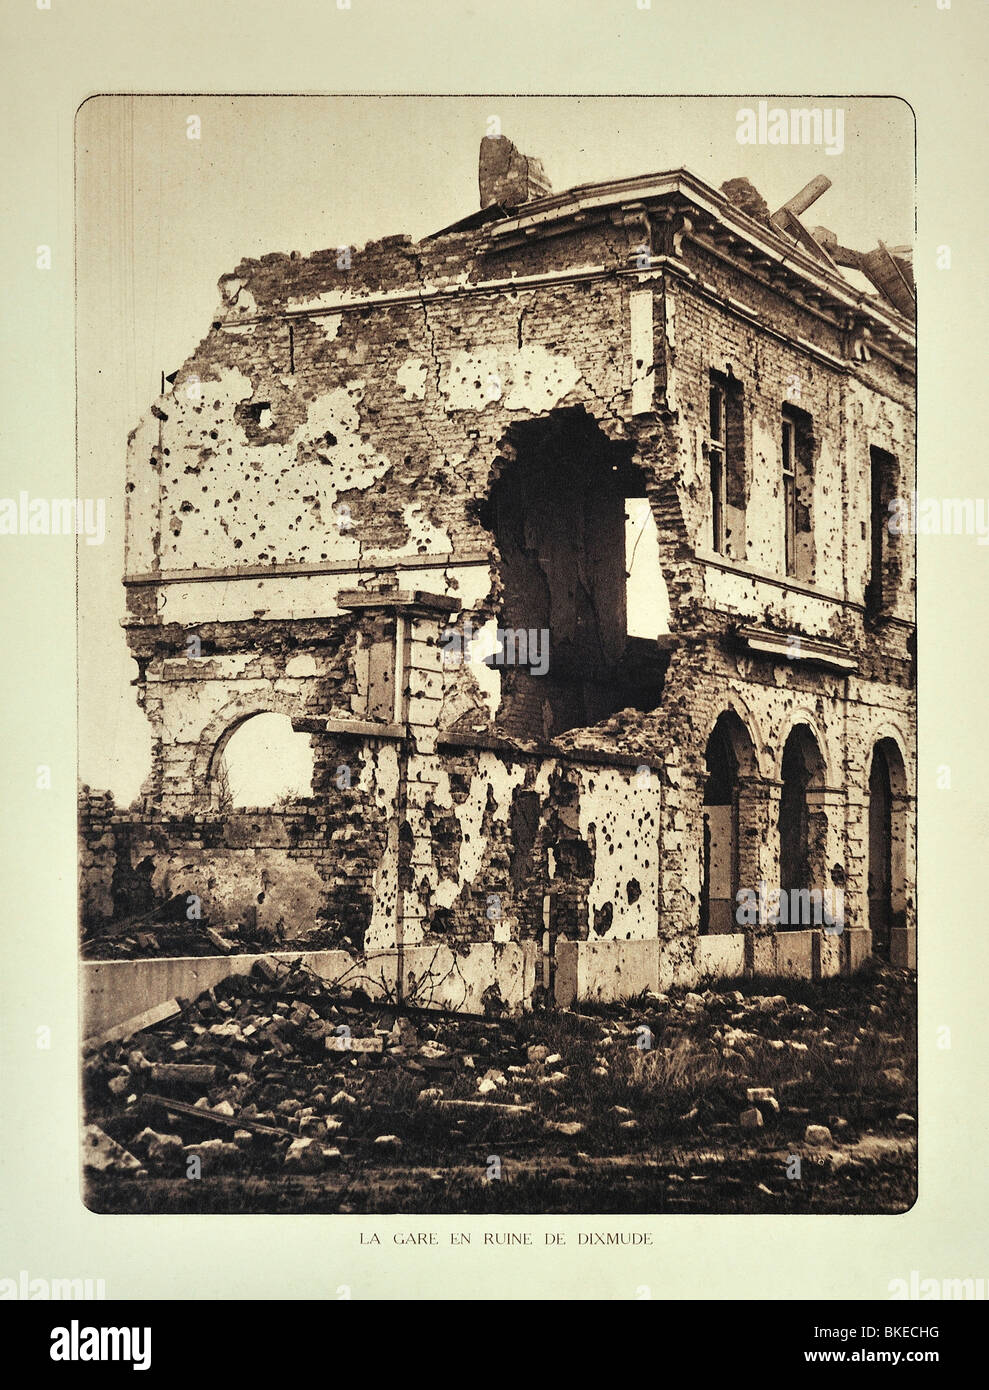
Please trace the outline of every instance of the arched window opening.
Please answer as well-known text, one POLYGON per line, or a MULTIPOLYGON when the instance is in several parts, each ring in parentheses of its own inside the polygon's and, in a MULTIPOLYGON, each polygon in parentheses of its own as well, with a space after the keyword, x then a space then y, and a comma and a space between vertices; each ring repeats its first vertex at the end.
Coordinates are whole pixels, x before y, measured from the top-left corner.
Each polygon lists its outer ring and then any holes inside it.
POLYGON ((802 900, 795 895, 807 893, 815 889, 823 895, 827 884, 813 881, 820 857, 812 840, 812 817, 807 794, 824 786, 824 763, 814 735, 807 725, 798 725, 791 731, 784 748, 781 773, 782 781, 779 822, 780 844, 780 879, 781 899, 785 896, 790 910, 781 912, 779 926, 798 929, 813 924, 791 909, 802 900))
POLYGON ((313 755, 308 735, 295 732, 287 715, 265 712, 250 717, 238 724, 220 741, 213 759, 210 790, 212 803, 218 810, 233 810, 246 807, 279 807, 312 795, 313 755))
POLYGON ((742 811, 742 774, 751 774, 755 767, 751 740, 741 720, 731 711, 720 716, 708 741, 705 758, 706 776, 704 787, 702 817, 702 870, 699 929, 701 934, 722 934, 736 931, 736 907, 740 881, 740 823, 742 811))
POLYGON ((869 780, 868 837, 868 907, 873 953, 889 959, 894 929, 905 927, 905 904, 906 852, 905 778, 902 757, 894 739, 879 740, 873 751, 869 780))

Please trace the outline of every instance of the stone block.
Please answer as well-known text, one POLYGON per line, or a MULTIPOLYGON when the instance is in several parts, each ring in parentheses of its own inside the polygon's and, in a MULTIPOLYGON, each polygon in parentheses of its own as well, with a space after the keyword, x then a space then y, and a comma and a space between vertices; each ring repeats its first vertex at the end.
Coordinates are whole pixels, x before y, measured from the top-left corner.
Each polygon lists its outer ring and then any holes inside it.
POLYGON ((751 936, 751 969, 753 974, 759 976, 772 976, 777 973, 775 939, 770 933, 759 934, 751 936))
POLYGON ((843 949, 841 939, 842 933, 831 933, 820 931, 813 934, 813 977, 817 979, 833 977, 841 973, 843 949))
POLYGON ((692 939, 684 937, 672 940, 664 940, 659 943, 659 955, 658 984, 649 987, 662 992, 674 988, 687 988, 697 983, 697 978, 694 960, 692 939))
POLYGON ((915 969, 917 964, 916 945, 916 928, 892 928, 890 935, 890 963, 899 968, 915 969))
POLYGON ((742 932, 730 934, 698 936, 695 942, 694 953, 695 970, 699 979, 706 976, 734 978, 743 975, 745 966, 745 936, 742 932))
POLYGON ((557 965, 555 995, 557 1003, 564 1006, 583 1000, 609 1002, 636 995, 647 989, 657 990, 659 970, 659 941, 653 939, 640 941, 605 941, 557 942, 556 958, 557 965))
POLYGON ((783 931, 775 933, 775 974, 784 977, 811 979, 813 974, 813 942, 815 934, 813 930, 783 931))
POLYGON ((840 938, 842 953, 842 974, 855 974, 869 960, 872 950, 872 932, 867 928, 850 928, 846 927, 840 938))

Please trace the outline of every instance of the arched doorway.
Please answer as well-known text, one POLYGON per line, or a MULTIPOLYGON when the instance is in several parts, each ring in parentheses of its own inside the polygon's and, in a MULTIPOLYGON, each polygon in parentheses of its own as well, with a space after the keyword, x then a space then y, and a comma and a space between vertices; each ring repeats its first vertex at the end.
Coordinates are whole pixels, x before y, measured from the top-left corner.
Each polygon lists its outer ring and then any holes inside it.
POLYGON ((869 778, 868 833, 868 904, 873 953, 889 959, 893 930, 905 926, 905 778, 902 756, 894 740, 885 737, 874 746, 869 778))
POLYGON ((815 886, 823 893, 824 887, 822 866, 816 862, 822 857, 815 846, 808 792, 824 787, 824 762, 815 737, 808 725, 800 724, 792 728, 784 747, 781 769, 782 784, 779 815, 781 912, 779 926, 799 928, 810 924, 800 921, 799 915, 782 908, 783 897, 791 904, 801 901, 794 895, 814 889, 815 875, 823 880, 815 886))
POLYGON ((735 912, 740 876, 740 810, 744 777, 753 775, 755 767, 752 741, 743 723, 733 711, 726 711, 718 719, 708 741, 705 754, 706 779, 704 785, 702 815, 703 848, 699 930, 701 934, 721 934, 737 931, 735 912))

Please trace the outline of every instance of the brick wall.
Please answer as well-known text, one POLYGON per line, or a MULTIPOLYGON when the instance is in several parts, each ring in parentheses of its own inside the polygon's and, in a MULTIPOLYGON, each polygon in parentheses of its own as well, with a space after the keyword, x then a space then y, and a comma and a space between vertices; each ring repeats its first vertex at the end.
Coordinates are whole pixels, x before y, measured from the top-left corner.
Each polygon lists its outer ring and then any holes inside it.
MULTIPOLYGON (((510 243, 483 225, 416 244, 397 236, 357 249, 245 261, 220 281, 221 303, 206 337, 133 435, 128 468, 128 635, 140 672, 138 692, 154 731, 154 766, 144 790, 151 822, 167 828, 155 852, 172 876, 182 852, 231 856, 223 871, 248 884, 234 863, 299 863, 319 877, 308 912, 355 950, 440 936, 455 944, 541 938, 545 922, 572 940, 691 939, 698 926, 705 747, 719 715, 733 709, 753 746, 750 793, 739 811, 743 874, 779 876, 779 786, 782 751, 795 724, 811 729, 827 769, 826 797, 813 809, 820 871, 843 878, 854 922, 866 914, 868 777, 876 741, 891 739, 903 756, 906 841, 913 846, 913 537, 889 542, 888 601, 879 615, 868 604, 872 562, 870 449, 896 459, 903 493, 913 485, 913 375, 879 345, 866 361, 854 315, 751 257, 724 255, 673 206, 646 219, 618 212, 510 243), (536 422, 598 438, 600 453, 640 470, 657 528, 674 644, 661 693, 647 710, 602 705, 578 727, 567 682, 459 663, 410 668, 404 693, 417 711, 411 738, 341 734, 341 720, 391 721, 397 619, 338 602, 342 593, 383 587, 443 595, 458 602, 450 621, 491 627, 505 609, 506 573, 490 519, 492 487, 518 464, 521 427, 536 422), (231 845, 208 817, 216 750, 239 719, 273 708, 310 730, 316 762, 314 829, 296 844, 231 845), (732 382, 729 556, 711 555, 707 401, 713 372, 732 382), (797 576, 786 576, 780 451, 782 412, 789 407, 802 421, 797 576), (793 660, 746 651, 735 630, 750 625, 796 642, 793 660), (653 361, 633 360, 630 297, 636 291, 638 350, 652 294, 653 361), (803 657, 800 639, 844 654, 846 674, 803 657), (661 258, 637 275, 629 258, 645 243, 661 258), (460 736, 436 753, 435 734, 460 736)), ((100 912, 112 891, 105 816, 88 808, 89 902, 100 912)), ((530 540, 548 587, 560 578, 548 536, 530 540)), ((126 860, 136 870, 148 834, 132 830, 126 860)))
POLYGON ((109 793, 84 792, 80 799, 79 830, 80 837, 83 923, 92 928, 162 908, 174 897, 198 899, 190 921, 202 921, 203 926, 246 925, 288 940, 320 925, 319 913, 325 893, 319 869, 323 842, 317 800, 301 801, 284 808, 247 808, 231 812, 158 817, 116 810, 109 793))

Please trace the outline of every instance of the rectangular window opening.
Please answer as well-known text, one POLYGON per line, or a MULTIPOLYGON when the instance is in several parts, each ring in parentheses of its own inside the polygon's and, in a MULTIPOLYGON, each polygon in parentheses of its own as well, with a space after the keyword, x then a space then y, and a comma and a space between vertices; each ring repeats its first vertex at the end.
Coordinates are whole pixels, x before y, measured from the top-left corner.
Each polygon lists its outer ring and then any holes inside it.
POLYGON ((870 447, 870 557, 869 578, 866 589, 866 607, 874 617, 889 611, 895 600, 900 578, 898 557, 894 553, 894 537, 889 528, 889 506, 897 492, 899 480, 899 467, 897 459, 891 454, 879 448, 870 447))
POLYGON ((782 471, 785 543, 785 571, 787 575, 797 575, 796 531, 797 527, 796 505, 797 499, 796 476, 796 431, 795 422, 785 416, 782 423, 782 471))
POLYGON ((814 583, 816 568, 816 552, 814 528, 814 463, 816 448, 811 415, 794 406, 785 406, 782 413, 780 443, 780 473, 783 513, 784 573, 806 583, 814 583))
POLYGON ((707 436, 705 446, 708 460, 711 507, 710 537, 712 549, 716 553, 740 559, 745 559, 745 515, 748 487, 745 458, 744 398, 740 383, 729 374, 710 371, 707 436))
POLYGON ((711 385, 709 396, 709 423, 708 452, 710 479, 712 530, 712 549, 719 554, 725 554, 727 547, 726 506, 727 479, 726 474, 726 394, 722 385, 716 382, 711 385))

